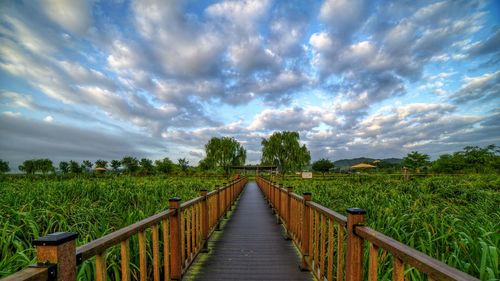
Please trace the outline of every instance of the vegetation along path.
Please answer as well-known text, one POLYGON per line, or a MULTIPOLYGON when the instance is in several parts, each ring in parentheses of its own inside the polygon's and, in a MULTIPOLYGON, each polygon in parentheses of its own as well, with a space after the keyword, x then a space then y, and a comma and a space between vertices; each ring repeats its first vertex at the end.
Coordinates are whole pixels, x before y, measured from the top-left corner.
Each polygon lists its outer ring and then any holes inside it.
POLYGON ((249 182, 243 191, 238 206, 234 212, 232 217, 225 226, 223 234, 215 243, 207 259, 199 262, 200 270, 194 279, 199 280, 312 280, 312 275, 308 272, 301 272, 298 266, 299 262, 299 257, 291 241, 287 241, 283 238, 281 226, 276 223, 276 219, 272 214, 261 192, 255 182, 249 182))

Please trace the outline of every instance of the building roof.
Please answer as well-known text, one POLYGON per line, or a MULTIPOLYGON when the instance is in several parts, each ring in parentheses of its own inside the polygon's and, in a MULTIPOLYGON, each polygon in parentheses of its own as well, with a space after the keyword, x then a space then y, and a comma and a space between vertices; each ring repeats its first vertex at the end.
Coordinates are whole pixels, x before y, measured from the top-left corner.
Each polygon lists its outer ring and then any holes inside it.
POLYGON ((353 169, 364 169, 375 168, 376 166, 368 164, 363 163, 359 163, 361 164, 357 164, 350 167, 353 169))

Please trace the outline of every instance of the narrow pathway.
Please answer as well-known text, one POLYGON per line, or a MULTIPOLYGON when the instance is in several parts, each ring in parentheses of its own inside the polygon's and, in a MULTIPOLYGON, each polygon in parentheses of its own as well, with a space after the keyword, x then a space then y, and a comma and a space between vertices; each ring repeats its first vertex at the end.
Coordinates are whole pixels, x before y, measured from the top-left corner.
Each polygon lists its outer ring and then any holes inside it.
POLYGON ((214 244, 208 257, 202 261, 198 262, 199 271, 193 279, 198 280, 312 280, 312 275, 308 272, 301 272, 298 267, 299 257, 291 241, 287 241, 283 238, 282 227, 276 223, 276 219, 272 214, 260 190, 255 182, 249 182, 242 193, 239 203, 231 218, 227 223, 220 238, 214 244))

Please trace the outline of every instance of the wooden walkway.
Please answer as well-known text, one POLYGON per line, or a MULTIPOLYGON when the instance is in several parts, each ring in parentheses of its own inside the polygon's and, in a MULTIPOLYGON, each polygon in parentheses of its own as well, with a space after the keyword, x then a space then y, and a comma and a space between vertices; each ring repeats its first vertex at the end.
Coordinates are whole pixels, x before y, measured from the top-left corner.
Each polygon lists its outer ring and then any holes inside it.
POLYGON ((276 219, 273 215, 262 194, 255 182, 249 182, 244 189, 239 202, 231 218, 224 227, 222 235, 215 242, 212 246, 209 254, 201 254, 193 266, 198 272, 187 279, 203 280, 312 280, 312 275, 308 272, 301 272, 298 266, 299 262, 299 256, 291 241, 284 240, 282 227, 276 223, 276 219))

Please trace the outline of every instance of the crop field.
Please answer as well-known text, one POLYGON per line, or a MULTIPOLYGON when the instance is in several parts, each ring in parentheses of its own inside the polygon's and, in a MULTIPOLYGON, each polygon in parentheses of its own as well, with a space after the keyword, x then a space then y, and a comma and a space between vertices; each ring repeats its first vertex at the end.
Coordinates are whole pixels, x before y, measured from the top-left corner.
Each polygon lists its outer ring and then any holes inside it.
MULTIPOLYGON (((212 189, 216 185, 223 183, 224 178, 200 178, 188 177, 174 178, 158 176, 140 177, 119 176, 94 178, 87 177, 62 179, 50 178, 9 177, 0 179, 0 278, 13 273, 34 262, 35 252, 30 243, 33 239, 58 231, 70 231, 79 233, 77 245, 81 245, 123 227, 131 224, 168 208, 168 199, 177 196, 181 197, 183 201, 196 197, 201 189, 212 189)), ((86 261, 79 269, 79 280, 93 280, 91 261, 86 261)), ((113 256, 119 254, 119 249, 108 251, 109 270, 119 270, 119 264, 113 256)), ((137 242, 132 238, 131 247, 137 247, 137 242)), ((131 256, 132 264, 137 257, 131 256)), ((136 268, 132 267, 132 273, 136 268)))
POLYGON ((339 213, 346 214, 345 209, 351 207, 359 207, 367 210, 367 225, 437 259, 483 280, 499 280, 500 238, 500 175, 435 176, 404 181, 400 177, 372 176, 348 176, 326 179, 303 180, 291 178, 279 181, 286 186, 293 186, 296 193, 300 194, 307 191, 312 192, 313 200, 339 213))

